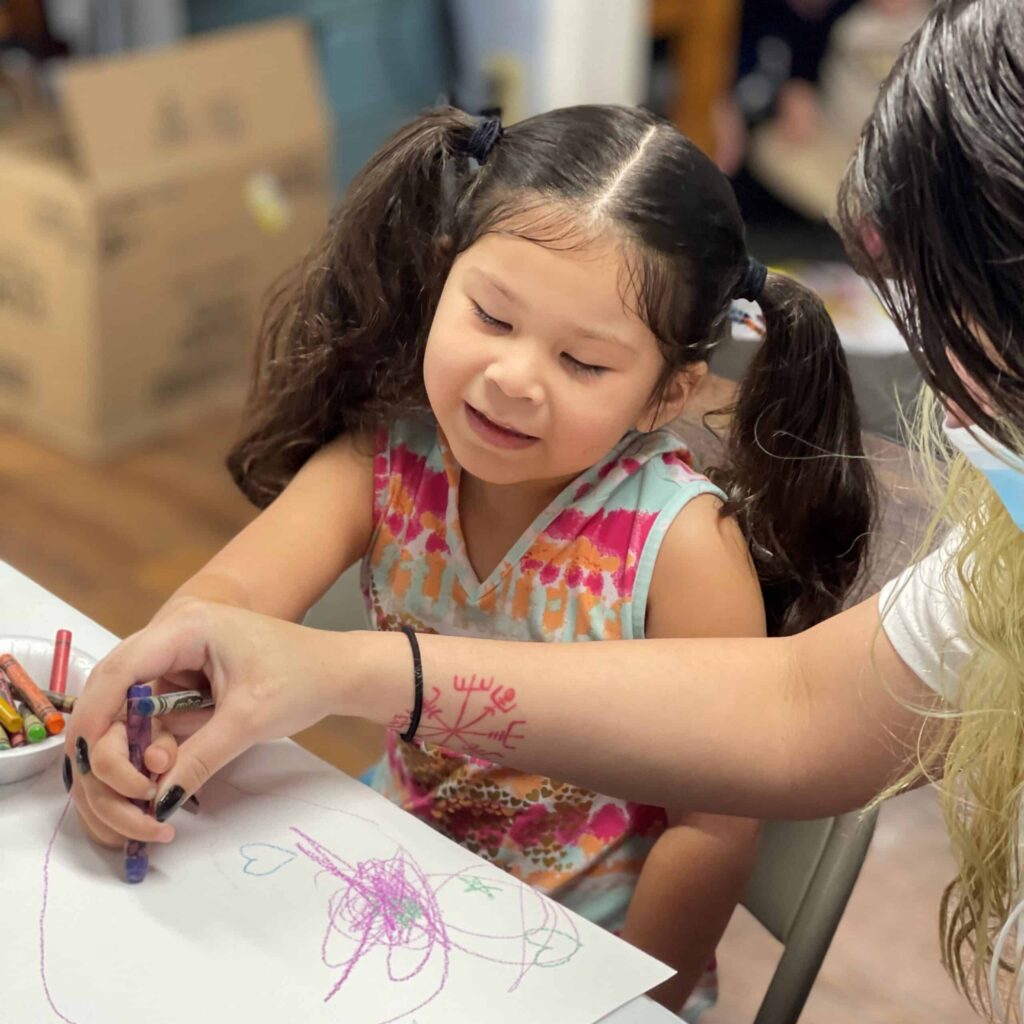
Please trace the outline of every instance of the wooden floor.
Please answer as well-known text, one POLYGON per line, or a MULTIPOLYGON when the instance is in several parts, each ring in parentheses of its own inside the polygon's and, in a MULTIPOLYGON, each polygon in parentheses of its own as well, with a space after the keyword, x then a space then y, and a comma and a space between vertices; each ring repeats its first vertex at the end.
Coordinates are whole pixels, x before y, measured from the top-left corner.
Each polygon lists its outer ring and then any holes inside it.
MULTIPOLYGON (((177 584, 189 576, 250 518, 252 511, 233 489, 222 463, 235 424, 232 413, 211 414, 190 429, 96 468, 76 463, 0 426, 0 557, 120 636, 140 628, 177 584)), ((936 918, 939 895, 953 870, 933 793, 922 791, 903 798, 884 808, 869 859, 801 1022, 807 1024, 957 1024, 975 1019, 969 1007, 958 997, 939 966, 936 918)), ((720 950, 723 1003, 705 1018, 706 1024, 746 1024, 751 1021, 777 955, 777 946, 740 910, 720 950)), ((363 723, 336 719, 298 737, 311 749, 353 774, 371 762, 380 746, 380 731, 363 723)))

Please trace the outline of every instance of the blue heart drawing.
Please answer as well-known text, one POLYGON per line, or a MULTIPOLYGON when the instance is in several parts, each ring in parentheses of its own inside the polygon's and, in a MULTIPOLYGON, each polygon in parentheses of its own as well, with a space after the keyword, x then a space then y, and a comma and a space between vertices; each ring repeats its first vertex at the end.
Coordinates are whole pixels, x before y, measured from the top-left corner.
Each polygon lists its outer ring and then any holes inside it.
POLYGON ((245 861, 243 872, 248 875, 256 877, 265 877, 274 873, 292 861, 297 855, 295 851, 264 843, 252 843, 241 846, 239 852, 245 861))

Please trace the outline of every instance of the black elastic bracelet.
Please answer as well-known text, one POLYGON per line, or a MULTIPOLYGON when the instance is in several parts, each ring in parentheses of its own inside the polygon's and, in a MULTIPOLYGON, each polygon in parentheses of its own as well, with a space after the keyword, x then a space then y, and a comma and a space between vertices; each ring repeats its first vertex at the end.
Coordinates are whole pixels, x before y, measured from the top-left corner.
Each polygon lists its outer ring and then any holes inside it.
POLYGON ((423 707, 423 677, 421 657, 416 633, 409 627, 403 625, 400 630, 407 636, 412 650, 414 682, 414 703, 407 730, 398 736, 403 742, 410 742, 414 739, 420 723, 423 707))

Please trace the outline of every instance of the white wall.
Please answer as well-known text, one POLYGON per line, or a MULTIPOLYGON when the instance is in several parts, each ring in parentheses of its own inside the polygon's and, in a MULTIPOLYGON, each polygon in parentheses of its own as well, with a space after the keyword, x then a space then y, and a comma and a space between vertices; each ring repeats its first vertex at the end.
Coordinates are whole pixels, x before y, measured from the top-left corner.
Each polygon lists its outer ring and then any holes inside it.
POLYGON ((509 104, 509 121, 561 106, 583 103, 639 103, 646 94, 649 55, 648 0, 458 0, 454 3, 464 73, 459 98, 470 110, 486 103, 486 74, 489 65, 517 69, 521 88, 516 102, 509 104))

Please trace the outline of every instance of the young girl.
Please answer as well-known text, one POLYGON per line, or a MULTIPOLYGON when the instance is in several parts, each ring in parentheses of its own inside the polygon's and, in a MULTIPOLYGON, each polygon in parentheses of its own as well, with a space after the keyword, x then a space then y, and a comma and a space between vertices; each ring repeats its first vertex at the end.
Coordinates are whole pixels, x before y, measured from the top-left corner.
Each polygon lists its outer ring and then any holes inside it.
MULTIPOLYGON (((236 482, 265 512, 175 596, 201 596, 297 620, 346 567, 362 559, 365 595, 378 628, 558 642, 658 636, 730 636, 796 632, 836 610, 862 567, 872 493, 843 355, 829 318, 810 292, 749 260, 733 191, 711 162, 669 125, 638 109, 590 106, 554 111, 504 129, 450 109, 429 113, 400 131, 364 168, 296 280, 279 294, 263 327, 247 432, 228 460, 236 482), (666 428, 697 387, 736 296, 760 301, 767 333, 735 406, 728 465, 705 478, 693 469, 684 446, 666 428)), ((515 739, 515 692, 470 675, 455 682, 463 697, 458 714, 443 714, 428 686, 417 742, 401 742, 395 729, 372 779, 375 788, 470 849, 660 957, 680 972, 658 995, 677 1010, 700 976, 745 884, 755 851, 755 822, 675 809, 666 813, 492 763, 515 739)))

